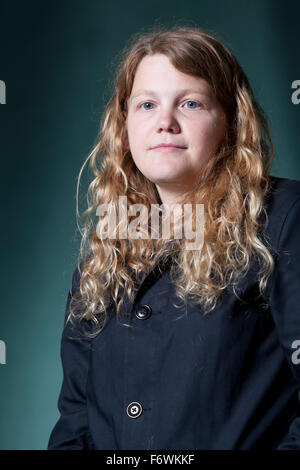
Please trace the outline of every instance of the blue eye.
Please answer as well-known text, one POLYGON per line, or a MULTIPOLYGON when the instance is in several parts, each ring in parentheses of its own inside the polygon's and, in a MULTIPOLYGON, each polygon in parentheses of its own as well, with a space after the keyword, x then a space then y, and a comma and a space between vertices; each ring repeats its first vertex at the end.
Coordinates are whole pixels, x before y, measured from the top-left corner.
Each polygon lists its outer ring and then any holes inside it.
MULTIPOLYGON (((148 105, 153 106, 153 104, 149 102, 144 102, 146 103, 142 103, 141 106, 142 108, 144 105, 148 105)), ((147 110, 153 109, 149 107, 147 107, 142 109, 147 110)))
POLYGON ((199 105, 197 102, 193 101, 189 100, 191 101, 188 101, 184 104, 192 104, 196 105, 196 107, 194 106, 188 108, 190 109, 197 109, 195 108, 200 106, 199 105))

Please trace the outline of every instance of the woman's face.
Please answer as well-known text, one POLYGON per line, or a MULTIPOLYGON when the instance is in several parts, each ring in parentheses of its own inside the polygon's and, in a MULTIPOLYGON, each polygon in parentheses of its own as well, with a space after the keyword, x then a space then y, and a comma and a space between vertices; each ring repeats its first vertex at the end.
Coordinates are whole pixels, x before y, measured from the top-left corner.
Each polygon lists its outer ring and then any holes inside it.
POLYGON ((128 100, 127 131, 126 147, 130 149, 133 160, 144 176, 157 185, 157 188, 174 186, 187 190, 195 180, 208 160, 216 150, 225 133, 225 113, 213 94, 211 87, 205 79, 183 73, 176 69, 171 63, 167 56, 160 54, 143 57, 137 69, 131 93, 128 100), (162 144, 169 146, 161 147, 156 147, 162 144))

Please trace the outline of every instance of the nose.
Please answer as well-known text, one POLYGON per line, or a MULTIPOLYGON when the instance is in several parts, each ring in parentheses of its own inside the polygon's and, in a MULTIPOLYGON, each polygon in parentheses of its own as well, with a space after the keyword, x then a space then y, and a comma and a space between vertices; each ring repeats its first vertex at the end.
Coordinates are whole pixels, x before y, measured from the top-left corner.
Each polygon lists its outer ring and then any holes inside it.
POLYGON ((173 133, 179 133, 180 131, 180 126, 177 119, 176 118, 172 109, 164 109, 159 113, 157 127, 157 132, 160 133, 164 131, 170 132, 173 133))

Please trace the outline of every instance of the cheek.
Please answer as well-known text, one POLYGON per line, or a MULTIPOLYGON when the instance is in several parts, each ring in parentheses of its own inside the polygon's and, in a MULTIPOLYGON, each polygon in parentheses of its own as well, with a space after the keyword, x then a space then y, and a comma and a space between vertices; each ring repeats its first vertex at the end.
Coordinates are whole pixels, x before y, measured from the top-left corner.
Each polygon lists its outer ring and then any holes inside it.
POLYGON ((219 123, 209 121, 202 123, 198 126, 194 126, 192 130, 191 130, 195 144, 209 146, 213 148, 217 146, 224 134, 224 126, 222 122, 217 122, 219 123))
POLYGON ((128 138, 129 144, 131 149, 139 149, 142 147, 146 148, 147 144, 149 144, 149 142, 147 138, 147 127, 145 123, 141 123, 140 120, 135 120, 137 121, 132 121, 128 124, 127 128, 128 138))

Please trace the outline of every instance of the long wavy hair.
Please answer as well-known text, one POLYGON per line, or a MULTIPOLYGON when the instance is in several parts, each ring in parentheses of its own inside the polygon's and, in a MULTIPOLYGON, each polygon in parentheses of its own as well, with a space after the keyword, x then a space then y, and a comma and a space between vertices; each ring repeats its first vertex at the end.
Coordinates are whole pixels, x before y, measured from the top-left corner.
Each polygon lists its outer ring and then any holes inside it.
POLYGON ((160 260, 172 256, 171 273, 177 297, 181 304, 174 306, 181 308, 189 303, 198 304, 204 315, 212 311, 225 289, 232 288, 235 293, 240 278, 246 274, 252 261, 259 262, 258 277, 260 294, 264 296, 268 278, 274 267, 272 251, 260 230, 260 217, 265 213, 264 198, 272 186, 269 173, 274 151, 265 113, 255 99, 246 75, 235 58, 225 45, 215 37, 195 27, 176 27, 169 29, 161 28, 138 35, 124 50, 115 77, 113 94, 101 119, 99 137, 95 146, 85 161, 79 173, 77 188, 77 213, 81 236, 81 243, 77 266, 80 273, 80 286, 72 296, 67 321, 84 320, 91 321, 96 330, 86 335, 94 337, 102 331, 110 312, 114 315, 129 316, 124 307, 125 295, 132 302, 136 291, 142 279, 154 265, 160 266, 160 260), (182 196, 181 203, 203 203, 205 211, 205 225, 203 243, 201 250, 186 249, 187 239, 175 239, 172 243, 162 238, 106 238, 101 236, 105 231, 108 216, 100 221, 96 216, 99 205, 105 204, 114 205, 117 215, 119 196, 126 196, 128 207, 132 204, 143 204, 151 214, 151 205, 161 203, 155 184, 148 180, 137 168, 129 151, 124 145, 126 134, 127 101, 130 96, 137 67, 144 56, 163 53, 179 71, 207 80, 226 114, 227 122, 225 135, 216 152, 210 158, 191 190, 182 196), (87 196, 87 209, 80 215, 78 211, 78 191, 81 174, 88 161, 94 177, 89 186, 87 196))

